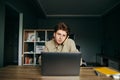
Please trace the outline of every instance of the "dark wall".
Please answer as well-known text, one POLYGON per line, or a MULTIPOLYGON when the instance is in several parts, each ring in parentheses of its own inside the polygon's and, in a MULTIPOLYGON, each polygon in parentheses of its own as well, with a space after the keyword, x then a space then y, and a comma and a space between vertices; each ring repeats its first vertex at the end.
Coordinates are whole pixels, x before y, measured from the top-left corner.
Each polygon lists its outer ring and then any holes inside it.
POLYGON ((119 37, 120 31, 120 5, 118 5, 107 14, 103 16, 104 31, 104 55, 112 57, 116 59, 118 59, 116 58, 120 59, 120 35, 119 37))
POLYGON ((4 66, 3 65, 3 61, 4 57, 3 59, 4 51, 4 28, 5 30, 4 25, 5 13, 4 15, 5 9, 4 4, 4 0, 0 0, 0 67, 4 66))
POLYGON ((4 45, 4 66, 9 65, 10 65, 16 62, 17 64, 18 60, 18 45, 19 31, 19 13, 17 12, 9 6, 6 5, 5 8, 5 29, 4 34, 5 32, 4 45))
POLYGON ((83 59, 85 59, 85 61, 90 62, 95 62, 96 60, 96 53, 100 53, 101 49, 102 33, 102 22, 100 17, 67 17, 69 18, 65 17, 58 17, 56 18, 49 18, 42 20, 44 19, 40 19, 38 24, 39 26, 38 25, 39 30, 41 28, 54 28, 54 25, 58 23, 59 22, 64 22, 69 25, 70 29, 71 27, 71 32, 75 34, 75 41, 77 45, 80 45, 81 49, 80 48, 82 55, 83 59))
MULTIPOLYGON (((0 67, 2 67, 4 63, 4 58, 5 60, 4 56, 8 54, 5 54, 4 50, 5 51, 4 47, 5 48, 4 40, 5 36, 11 36, 12 38, 12 35, 9 35, 12 34, 12 30, 11 33, 9 34, 10 33, 3 34, 5 33, 5 29, 6 21, 5 23, 6 9, 6 5, 11 7, 12 8, 17 12, 19 13, 17 14, 23 13, 23 29, 27 27, 28 28, 36 27, 38 22, 37 22, 40 17, 39 18, 37 14, 40 14, 38 13, 37 13, 35 9, 34 10, 32 5, 31 7, 29 3, 26 3, 33 0, 0 0, 0 67)), ((14 41, 14 39, 8 41, 12 41, 15 42, 15 43, 12 44, 16 44, 16 42, 17 41, 14 41)), ((9 29, 11 27, 11 29, 14 28, 10 26, 9 25, 9 29)), ((14 17, 12 17, 8 16, 12 19, 12 18, 16 18, 14 17)), ((14 26, 14 27, 18 27, 19 26, 14 26)), ((16 48, 16 46, 11 46, 14 47, 16 48)), ((43 14, 42 12, 40 15, 43 14)), ((16 55, 19 53, 14 54, 16 55)), ((11 13, 13 12, 11 11, 10 11, 11 13)), ((15 28, 13 29, 14 31, 15 29, 15 28)), ((17 48, 18 50, 18 45, 17 48)), ((14 59, 9 59, 12 60, 14 59)), ((13 47, 12 49, 14 49, 13 47)), ((8 50, 7 52, 9 52, 8 50)), ((8 13, 9 15, 9 12, 8 13)), ((13 13, 14 15, 14 12, 13 13)))
POLYGON ((37 16, 39 15, 35 14, 39 12, 34 11, 36 10, 32 8, 35 7, 33 5, 28 2, 32 0, 27 1, 29 0, 6 0, 6 2, 5 3, 17 11, 17 12, 22 13, 23 13, 23 28, 27 28, 25 27, 30 28, 34 27, 32 26, 36 27, 37 26, 37 22, 38 18, 41 18, 37 16))

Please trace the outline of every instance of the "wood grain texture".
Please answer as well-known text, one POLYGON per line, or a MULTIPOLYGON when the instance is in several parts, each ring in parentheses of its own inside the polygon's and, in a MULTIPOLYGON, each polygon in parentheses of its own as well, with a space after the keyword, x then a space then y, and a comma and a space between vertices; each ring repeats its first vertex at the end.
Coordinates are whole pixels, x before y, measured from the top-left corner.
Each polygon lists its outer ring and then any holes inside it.
POLYGON ((0 80, 112 80, 114 79, 110 77, 106 77, 105 75, 96 76, 95 72, 94 72, 93 68, 89 67, 81 67, 80 74, 80 76, 42 76, 41 74, 41 70, 39 66, 9 66, 1 68, 0 69, 0 80))

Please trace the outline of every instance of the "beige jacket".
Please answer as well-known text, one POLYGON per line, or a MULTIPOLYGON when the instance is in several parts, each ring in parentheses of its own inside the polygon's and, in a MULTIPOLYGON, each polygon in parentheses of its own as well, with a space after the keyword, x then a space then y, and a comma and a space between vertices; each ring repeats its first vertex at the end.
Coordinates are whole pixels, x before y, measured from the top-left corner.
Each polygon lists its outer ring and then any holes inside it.
POLYGON ((79 52, 76 47, 75 42, 71 39, 66 39, 64 43, 60 45, 56 45, 54 39, 51 40, 45 43, 45 46, 44 51, 47 52, 79 52))

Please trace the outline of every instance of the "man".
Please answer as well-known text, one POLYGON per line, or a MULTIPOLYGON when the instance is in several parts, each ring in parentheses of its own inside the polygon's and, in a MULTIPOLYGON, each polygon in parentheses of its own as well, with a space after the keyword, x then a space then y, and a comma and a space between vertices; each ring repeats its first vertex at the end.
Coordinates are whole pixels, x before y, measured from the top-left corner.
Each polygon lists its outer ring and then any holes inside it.
MULTIPOLYGON (((60 23, 58 23, 55 27, 53 35, 53 39, 52 39, 49 41, 45 43, 44 53, 45 52, 76 52, 74 53, 78 52, 79 53, 78 49, 76 47, 75 42, 71 39, 69 38, 70 30, 66 24, 62 22, 60 23)), ((80 65, 82 65, 82 59, 81 57, 80 65)), ((42 59, 38 60, 40 61, 39 63, 41 64, 41 62, 40 60, 42 59)))
POLYGON ((47 42, 46 42, 44 50, 46 52, 79 52, 76 47, 75 42, 71 39, 69 38, 70 30, 66 24, 62 22, 60 23, 58 23, 55 27, 53 35, 53 39, 47 42))

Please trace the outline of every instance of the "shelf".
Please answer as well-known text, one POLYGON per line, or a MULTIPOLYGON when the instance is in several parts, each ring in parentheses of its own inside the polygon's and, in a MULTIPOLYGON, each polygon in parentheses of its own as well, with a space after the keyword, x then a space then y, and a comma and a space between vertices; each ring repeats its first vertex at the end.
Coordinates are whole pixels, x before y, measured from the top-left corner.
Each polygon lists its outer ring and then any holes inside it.
POLYGON ((45 44, 46 41, 50 40, 53 36, 53 30, 51 29, 25 29, 23 35, 23 52, 22 56, 23 54, 22 61, 22 65, 39 65, 39 57, 41 56, 41 52, 43 51, 45 44))
POLYGON ((34 42, 44 43, 47 41, 36 41, 34 42))
POLYGON ((34 41, 23 41, 27 43, 27 42, 30 43, 34 43, 34 41))
POLYGON ((24 52, 24 54, 34 54, 34 52, 24 52))
POLYGON ((33 64, 22 64, 25 65, 35 65, 33 64))

